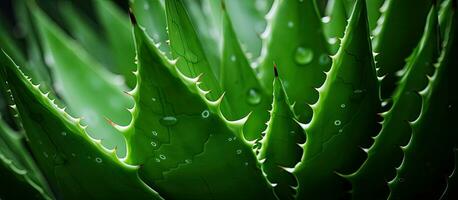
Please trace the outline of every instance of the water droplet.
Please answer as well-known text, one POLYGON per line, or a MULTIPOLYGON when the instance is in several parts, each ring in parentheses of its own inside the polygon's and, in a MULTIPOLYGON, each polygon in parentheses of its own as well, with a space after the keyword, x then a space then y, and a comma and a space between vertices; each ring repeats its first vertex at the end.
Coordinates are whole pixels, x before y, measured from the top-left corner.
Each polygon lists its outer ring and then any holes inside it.
POLYGON ((291 21, 288 22, 288 27, 291 28, 295 27, 294 26, 294 23, 291 21))
POLYGON ((341 125, 341 121, 339 120, 335 120, 334 123, 335 126, 340 126, 341 125))
POLYGON ((155 137, 156 136, 159 134, 157 132, 153 130, 152 133, 155 137))
POLYGON ((163 160, 167 159, 166 158, 166 156, 162 154, 158 156, 160 157, 159 158, 163 160))
POLYGON ((145 11, 146 10, 149 10, 149 4, 145 2, 143 7, 145 11))
POLYGON ((166 116, 162 118, 161 117, 160 123, 165 126, 170 126, 175 125, 178 121, 176 117, 172 116, 166 116))
POLYGON ((153 97, 152 100, 152 101, 156 101, 157 99, 153 97))
POLYGON ((246 162, 244 164, 245 166, 249 166, 247 165, 250 163, 246 162))
POLYGON ((260 95, 258 90, 254 88, 253 88, 249 90, 248 89, 247 96, 247 102, 252 105, 256 105, 260 103, 261 99, 261 95, 260 95))
POLYGON ((68 134, 64 131, 62 132, 61 133, 62 136, 66 136, 68 134))
POLYGON ((202 118, 208 118, 210 114, 211 113, 207 110, 204 110, 201 114, 202 118))
POLYGON ((327 65, 331 62, 331 58, 326 54, 322 54, 319 59, 320 64, 323 65, 327 65))
POLYGON ((340 106, 341 108, 345 108, 346 106, 346 104, 341 104, 340 106))
POLYGON ((236 56, 235 55, 231 55, 230 60, 233 62, 237 61, 236 60, 236 56))
POLYGON ((328 39, 328 43, 332 45, 335 44, 336 44, 337 40, 337 38, 333 37, 328 39))
POLYGON ((102 163, 102 159, 100 157, 96 157, 95 160, 97 163, 102 163))
POLYGON ((155 158, 156 163, 157 162, 160 162, 160 159, 159 158, 155 158))
POLYGON ((192 160, 188 159, 187 159, 184 161, 188 164, 192 163, 192 160))
POLYGON ((169 45, 170 45, 170 40, 166 40, 166 44, 169 45))
POLYGON ((154 148, 155 147, 158 145, 153 141, 152 140, 151 144, 154 148))
POLYGON ((240 155, 242 152, 242 151, 243 150, 239 149, 235 151, 237 152, 236 153, 240 155))
POLYGON ((44 60, 47 65, 53 65, 55 62, 54 57, 50 54, 45 54, 44 60))
POLYGON ((303 65, 307 64, 311 62, 313 58, 313 51, 310 49, 302 47, 298 47, 296 50, 295 57, 296 62, 299 64, 303 65))
POLYGON ((230 137, 227 139, 230 143, 232 140, 232 138, 230 137))
POLYGON ((297 133, 293 130, 291 131, 289 132, 293 134, 297 133))
POLYGON ((323 23, 329 23, 330 21, 330 17, 328 16, 323 17, 321 20, 323 23))

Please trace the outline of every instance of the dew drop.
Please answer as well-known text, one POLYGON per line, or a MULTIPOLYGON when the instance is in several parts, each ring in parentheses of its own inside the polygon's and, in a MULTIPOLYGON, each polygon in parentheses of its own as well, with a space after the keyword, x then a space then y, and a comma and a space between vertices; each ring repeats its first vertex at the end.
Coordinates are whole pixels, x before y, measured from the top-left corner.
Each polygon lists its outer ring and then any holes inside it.
POLYGON ((321 20, 323 23, 329 23, 330 21, 330 17, 328 16, 323 17, 321 20))
POLYGON ((64 131, 62 132, 61 133, 62 136, 66 136, 68 134, 64 131))
POLYGON ((178 119, 176 117, 172 116, 166 116, 160 119, 160 123, 165 126, 170 126, 175 125, 178 121, 178 119))
POLYGON ((192 163, 192 160, 188 159, 187 159, 184 161, 188 164, 192 163))
POLYGON ((288 24, 287 24, 289 28, 293 28, 294 27, 294 23, 291 21, 289 21, 288 24))
POLYGON ((342 133, 343 131, 343 129, 339 129, 339 131, 337 132, 342 133))
POLYGON ((253 88, 249 90, 248 89, 247 96, 247 102, 252 105, 255 105, 259 104, 261 100, 261 96, 258 90, 254 88, 253 88))
POLYGON ((235 55, 231 55, 230 59, 233 63, 234 62, 237 60, 235 55))
POLYGON ((166 158, 166 156, 162 154, 158 156, 160 157, 159 158, 163 160, 167 159, 166 158))
POLYGON ((333 37, 328 39, 328 43, 332 45, 337 43, 337 38, 333 37))
POLYGON ((245 166, 249 166, 247 165, 250 163, 246 162, 244 164, 245 166))
POLYGON ((159 134, 157 132, 153 130, 152 133, 155 137, 156 136, 159 134))
POLYGON ((152 100, 153 101, 155 102, 157 99, 153 97, 152 100))
POLYGON ((146 10, 149 10, 149 4, 147 3, 145 3, 143 7, 145 11, 146 10))
POLYGON ((95 161, 98 163, 102 163, 102 159, 100 157, 96 157, 98 158, 95 158, 95 161))
POLYGON ((232 140, 232 138, 230 137, 227 139, 230 143, 232 140))
POLYGON ((341 121, 339 120, 335 120, 334 123, 335 126, 340 126, 341 125, 341 121))
POLYGON ((153 141, 152 140, 151 144, 154 148, 155 147, 158 145, 153 141))
POLYGON ((326 54, 322 54, 321 56, 320 54, 319 63, 322 65, 327 65, 331 62, 331 58, 327 55, 326 54))
POLYGON ((299 64, 303 65, 307 64, 311 62, 313 58, 313 51, 310 49, 302 47, 298 47, 296 50, 295 57, 296 62, 299 64))
POLYGON ((156 163, 157 162, 160 162, 160 159, 159 158, 155 158, 156 163))
POLYGON ((210 114, 211 113, 207 110, 204 110, 201 114, 202 118, 208 118, 210 114))
POLYGON ((242 152, 242 151, 243 150, 239 149, 235 151, 237 152, 236 153, 240 155, 242 152))
POLYGON ((346 104, 341 104, 340 106, 341 108, 345 108, 346 106, 346 104))

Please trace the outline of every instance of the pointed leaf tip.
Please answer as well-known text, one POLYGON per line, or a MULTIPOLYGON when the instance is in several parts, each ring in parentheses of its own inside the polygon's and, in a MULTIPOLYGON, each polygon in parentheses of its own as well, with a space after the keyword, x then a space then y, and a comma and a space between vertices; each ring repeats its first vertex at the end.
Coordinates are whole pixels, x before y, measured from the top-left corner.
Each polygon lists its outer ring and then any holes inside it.
POLYGON ((278 77, 278 74, 277 67, 276 63, 273 64, 274 68, 274 76, 277 77, 278 77))
POLYGON ((133 12, 131 8, 129 8, 129 12, 127 13, 129 13, 129 17, 132 24, 135 25, 137 24, 137 21, 135 15, 134 16, 133 12))

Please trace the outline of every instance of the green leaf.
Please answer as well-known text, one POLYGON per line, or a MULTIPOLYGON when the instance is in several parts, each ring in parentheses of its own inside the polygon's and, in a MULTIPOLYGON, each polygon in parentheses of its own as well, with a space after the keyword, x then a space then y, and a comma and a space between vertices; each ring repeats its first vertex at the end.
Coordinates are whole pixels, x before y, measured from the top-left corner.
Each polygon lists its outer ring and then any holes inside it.
POLYGON ((304 131, 298 122, 294 120, 294 115, 290 107, 280 79, 275 77, 274 82, 274 88, 272 108, 270 118, 268 122, 268 126, 264 133, 265 135, 261 142, 261 146, 258 158, 261 162, 263 171, 274 188, 275 194, 278 199, 292 199, 295 197, 298 186, 298 182, 295 176, 292 172, 296 164, 300 162, 303 152, 302 146, 306 137, 304 131))
POLYGON ((114 70, 115 64, 108 48, 103 34, 100 34, 100 31, 97 31, 95 26, 91 23, 90 19, 86 16, 77 8, 69 1, 65 1, 60 4, 61 14, 65 23, 66 27, 69 29, 71 34, 80 45, 91 55, 100 63, 110 70, 114 70))
MULTIPOLYGON (((388 2, 388 0, 368 0, 367 2, 367 6, 368 18, 369 26, 370 30, 374 30, 377 26, 377 22, 379 19, 381 15, 381 10, 383 10, 382 5, 383 7, 384 3, 388 2)), ((387 3, 386 5, 388 5, 387 3)))
MULTIPOLYGON (((248 57, 250 61, 255 61, 261 53, 262 41, 260 36, 266 27, 266 23, 265 16, 271 7, 274 0, 267 0, 245 1, 226 0, 225 2, 227 11, 231 19, 237 26, 235 30, 237 37, 242 45, 243 49, 247 52, 248 57)), ((271 84, 271 82, 267 84, 271 84)))
POLYGON ((395 178, 389 182, 390 190, 391 191, 389 199, 411 199, 420 196, 426 199, 439 199, 444 191, 447 187, 447 180, 443 178, 449 176, 454 169, 454 148, 457 143, 458 139, 456 135, 457 131, 455 124, 457 117, 451 108, 452 104, 456 105, 456 101, 452 102, 450 97, 455 95, 449 91, 456 91, 458 85, 456 80, 448 80, 450 77, 446 75, 453 72, 453 68, 456 68, 456 57, 458 43, 456 36, 458 24, 458 18, 456 16, 451 19, 450 24, 447 29, 449 36, 444 42, 444 46, 434 75, 429 80, 427 87, 420 93, 423 103, 421 112, 417 120, 411 123, 412 129, 412 136, 408 144, 402 148, 405 155, 401 164, 397 169, 397 174, 395 178))
POLYGON ((179 70, 189 77, 196 77, 202 74, 200 87, 206 91, 210 91, 207 97, 211 100, 216 100, 222 93, 221 89, 213 71, 208 62, 195 29, 186 11, 182 0, 168 0, 166 3, 167 25, 168 23, 170 43, 172 52, 172 57, 177 60, 177 66, 179 70))
POLYGON ((268 111, 272 97, 264 92, 255 74, 243 52, 234 32, 231 21, 226 11, 223 11, 223 45, 221 72, 221 77, 222 87, 225 92, 225 99, 228 101, 222 102, 228 104, 227 109, 223 109, 223 113, 231 120, 241 119, 251 113, 246 124, 244 126, 244 135, 247 140, 252 141, 261 138, 261 133, 265 128, 265 123, 268 119, 268 111))
POLYGON ((295 103, 294 110, 301 122, 307 122, 311 119, 312 111, 309 105, 314 104, 318 99, 318 93, 315 88, 320 87, 323 83, 326 76, 324 72, 329 69, 331 62, 328 52, 326 41, 323 34, 319 15, 314 1, 297 1, 281 0, 275 2, 268 18, 268 26, 266 30, 263 34, 264 43, 263 52, 260 59, 261 63, 259 67, 262 84, 268 93, 272 93, 272 86, 273 76, 271 72, 272 65, 274 62, 281 66, 278 71, 283 80, 284 87, 292 103, 295 103), (288 38, 290 42, 285 42, 285 38, 288 38))
POLYGON ((162 51, 166 53, 169 58, 170 56, 170 48, 167 42, 169 39, 167 31, 166 17, 164 5, 162 4, 160 0, 134 0, 131 4, 132 10, 135 15, 139 25, 145 28, 145 30, 148 34, 150 38, 151 38, 157 43, 161 44, 159 48, 162 51))
POLYGON ((197 35, 202 46, 206 57, 212 70, 216 77, 218 77, 220 73, 220 69, 221 37, 220 29, 221 31, 221 4, 219 0, 204 0, 202 1, 184 1, 184 5, 186 6, 186 10, 189 11, 189 16, 196 30, 197 35))
POLYGON ((391 97, 399 77, 394 74, 398 71, 405 65, 405 60, 419 42, 422 35, 423 28, 425 24, 428 12, 432 4, 432 0, 425 0, 421 1, 413 0, 404 0, 400 1, 396 0, 386 0, 382 14, 380 17, 378 26, 375 28, 373 33, 374 37, 373 41, 374 51, 380 55, 375 57, 379 76, 386 76, 382 83, 382 98, 385 99, 391 97), (412 5, 415 5, 415 9, 412 9, 412 5), (405 11, 409 9, 409 13, 405 11))
POLYGON ((410 58, 405 68, 407 70, 402 74, 402 78, 392 100, 393 104, 389 111, 382 113, 384 119, 380 133, 376 136, 374 144, 367 150, 368 156, 363 165, 353 174, 347 176, 353 185, 352 193, 355 199, 365 199, 373 197, 383 197, 388 195, 388 185, 387 181, 393 179, 395 175, 395 167, 399 166, 403 158, 403 154, 401 147, 408 144, 412 134, 412 124, 419 118, 423 102, 419 93, 427 86, 428 81, 427 76, 430 76, 434 70, 433 63, 437 61, 438 53, 438 49, 437 12, 434 6, 429 14, 423 37, 421 41, 410 58))
POLYGON ((55 104, 44 94, 40 90, 38 85, 34 85, 20 70, 6 54, 2 53, 0 56, 1 68, 0 81, 7 81, 11 89, 25 129, 27 134, 28 144, 39 166, 46 178, 52 185, 53 191, 63 199, 115 199, 119 198, 148 199, 161 199, 158 195, 141 181, 138 177, 138 166, 126 165, 118 159, 115 151, 106 150, 101 144, 99 140, 92 139, 87 134, 84 127, 79 123, 80 119, 73 118, 55 104))
POLYGON ((135 107, 131 110, 133 117, 132 123, 126 127, 122 127, 127 137, 129 151, 126 162, 142 166, 140 170, 140 177, 163 196, 170 199, 185 199, 189 198, 206 199, 223 196, 230 199, 256 198, 273 199, 273 195, 270 187, 264 178, 250 144, 243 139, 240 124, 225 121, 219 109, 221 100, 210 102, 203 97, 206 93, 200 87, 199 81, 204 77, 189 78, 182 74, 174 63, 163 58, 160 52, 148 37, 146 33, 135 25, 134 31, 138 56, 138 84, 132 95, 136 103, 135 107), (242 193, 237 189, 241 187, 247 190, 242 193))
POLYGON ((333 64, 324 84, 319 90, 321 95, 318 101, 313 107, 314 116, 309 124, 305 125, 307 140, 304 146, 304 153, 301 163, 295 168, 294 173, 299 178, 298 199, 310 198, 315 199, 345 199, 348 195, 347 190, 348 182, 337 173, 350 173, 356 171, 365 158, 365 153, 361 148, 369 145, 371 138, 379 129, 377 122, 377 113, 380 107, 379 86, 372 53, 365 0, 357 0, 343 39, 341 48, 333 58, 333 64))
POLYGON ((330 0, 327 5, 326 10, 326 15, 328 16, 322 18, 322 22, 324 23, 323 27, 324 33, 327 38, 328 42, 330 46, 330 52, 333 54, 337 53, 340 46, 340 38, 343 38, 345 30, 347 23, 347 16, 344 4, 344 0, 330 0))
POLYGON ((52 199, 52 194, 50 189, 34 162, 33 158, 27 151, 23 135, 13 132, 1 118, 0 120, 0 182, 2 186, 0 190, 0 196, 4 198, 41 199, 52 199))
POLYGON ((68 106, 76 115, 85 117, 85 121, 89 126, 88 131, 92 137, 102 140, 102 144, 110 149, 117 147, 120 156, 125 156, 125 139, 110 124, 106 122, 106 118, 120 124, 128 124, 130 120, 130 116, 127 108, 132 107, 132 102, 116 85, 113 81, 114 77, 106 71, 86 52, 76 43, 66 35, 37 8, 33 7, 33 14, 39 27, 39 31, 44 48, 45 54, 49 61, 48 65, 51 67, 57 91, 61 95, 68 106))
POLYGON ((132 36, 131 29, 127 13, 123 13, 112 1, 106 0, 93 0, 100 21, 104 29, 104 33, 108 38, 108 42, 111 55, 115 62, 115 72, 123 76, 127 85, 131 88, 134 87, 136 82, 135 77, 132 72, 135 70, 135 66, 134 61, 135 57, 134 42, 132 36))

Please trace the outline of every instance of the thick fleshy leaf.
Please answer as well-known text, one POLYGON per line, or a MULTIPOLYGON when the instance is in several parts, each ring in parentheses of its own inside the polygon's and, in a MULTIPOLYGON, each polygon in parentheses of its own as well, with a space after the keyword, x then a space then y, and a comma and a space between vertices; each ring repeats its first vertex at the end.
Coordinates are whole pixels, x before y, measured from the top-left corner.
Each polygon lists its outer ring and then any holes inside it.
POLYGON ((396 72, 402 69, 405 64, 405 60, 419 42, 422 35, 423 28, 425 25, 427 15, 432 4, 432 0, 424 0, 420 1, 416 0, 386 0, 382 13, 378 22, 378 26, 375 28, 373 33, 374 37, 373 41, 374 51, 380 55, 375 57, 379 76, 386 76, 382 82, 382 98, 385 99, 391 97, 399 77, 396 76, 396 72), (410 10, 408 14, 406 14, 406 10, 410 10))
POLYGON ((221 32, 220 34, 221 27, 221 23, 222 11, 221 6, 221 1, 209 0, 204 0, 200 1, 184 1, 184 3, 194 26, 196 28, 196 32, 206 57, 212 70, 216 77, 218 77, 220 73, 220 66, 221 32))
POLYGON ((353 174, 347 176, 353 185, 352 193, 355 199, 366 199, 376 197, 384 197, 388 195, 388 185, 387 181, 392 180, 395 176, 395 168, 400 165, 404 155, 401 147, 407 145, 411 137, 412 131, 411 123, 418 119, 422 105, 422 99, 419 93, 427 86, 428 80, 427 76, 431 76, 434 70, 433 63, 437 62, 438 52, 438 33, 437 12, 435 6, 430 11, 427 24, 421 41, 410 58, 403 74, 401 80, 392 100, 393 104, 389 111, 382 114, 384 119, 380 133, 375 138, 375 143, 367 150, 368 157, 362 166, 353 174))
POLYGON ((0 189, 0 197, 11 199, 52 199, 52 194, 50 189, 34 162, 33 157, 27 152, 24 136, 14 132, 0 118, 0 183, 2 186, 0 189))
POLYGON ((356 171, 365 158, 365 153, 361 148, 370 144, 371 138, 379 129, 377 122, 377 115, 380 103, 378 83, 371 47, 365 0, 357 0, 343 39, 341 47, 333 59, 333 64, 324 84, 320 89, 320 98, 313 108, 314 115, 311 122, 305 126, 307 140, 304 146, 304 153, 301 163, 295 168, 294 173, 299 178, 298 199, 345 199, 349 194, 347 193, 349 182, 336 173, 350 173, 356 171))
POLYGON ((82 47, 100 63, 110 70, 117 70, 112 68, 116 67, 115 62, 111 55, 106 43, 106 38, 104 38, 105 35, 101 34, 92 23, 94 23, 69 1, 65 1, 60 4, 61 10, 61 14, 65 23, 66 27, 69 29, 71 34, 82 47))
POLYGON ((278 77, 274 79, 274 88, 272 108, 270 118, 268 122, 268 126, 264 133, 265 135, 260 143, 261 145, 258 157, 262 164, 262 169, 269 181, 274 187, 275 194, 278 199, 292 199, 295 197, 298 186, 297 180, 291 170, 300 162, 303 152, 301 145, 305 142, 306 137, 304 131, 298 122, 294 119, 294 115, 289 104, 280 79, 278 77))
POLYGON ((270 187, 263 176, 251 146, 243 139, 240 126, 231 126, 238 131, 229 128, 219 109, 221 101, 209 102, 204 98, 205 92, 200 89, 199 78, 188 78, 180 72, 176 65, 160 56, 160 52, 148 37, 146 33, 135 25, 134 31, 138 56, 138 85, 131 93, 137 104, 131 111, 134 119, 129 126, 123 128, 128 140, 128 152, 127 162, 140 165, 140 177, 149 185, 157 190, 163 197, 173 199, 209 199, 222 196, 231 199, 254 198, 272 199, 273 195, 270 187), (240 193, 238 188, 245 188, 246 192, 240 193))
MULTIPOLYGON (((237 25, 235 30, 234 30, 243 48, 247 53, 249 61, 254 61, 261 53, 262 42, 260 37, 261 33, 265 30, 266 24, 265 16, 271 7, 274 0, 259 0, 243 1, 226 0, 225 2, 227 11, 230 17, 232 22, 237 25)), ((268 83, 271 84, 272 82, 268 83)))
POLYGON ((179 70, 189 77, 193 78, 202 75, 200 87, 206 91, 210 91, 207 97, 211 100, 216 100, 222 93, 221 89, 214 73, 207 60, 200 41, 195 29, 185 8, 182 0, 167 0, 166 5, 167 23, 169 31, 170 44, 173 58, 178 59, 176 64, 179 70))
POLYGON ((326 12, 326 16, 322 18, 322 22, 324 23, 323 28, 326 37, 330 46, 330 51, 333 55, 337 52, 340 46, 340 42, 339 38, 343 38, 346 25, 347 25, 347 16, 344 4, 345 0, 330 0, 327 5, 326 12))
POLYGON ((124 164, 117 157, 115 151, 108 151, 101 145, 100 141, 90 138, 80 124, 80 120, 71 117, 44 94, 40 90, 38 85, 34 85, 20 70, 6 54, 2 53, 0 57, 1 69, 0 77, 1 81, 7 81, 11 89, 25 129, 27 133, 28 144, 39 166, 47 180, 51 183, 51 187, 55 193, 60 195, 55 198, 72 199, 116 199, 123 198, 146 199, 161 199, 158 195, 141 181, 138 176, 138 167, 124 164))
POLYGON ((150 38, 151 38, 157 43, 161 43, 159 49, 164 52, 170 57, 170 48, 167 42, 169 39, 167 31, 167 27, 165 9, 163 3, 161 3, 161 0, 134 0, 131 3, 131 7, 133 12, 136 16, 137 22, 140 26, 144 27, 150 38))
POLYGON ((402 164, 397 169, 397 175, 389 184, 391 193, 388 199, 412 199, 420 196, 426 199, 439 199, 444 191, 447 187, 447 177, 454 171, 454 147, 457 143, 458 139, 458 130, 454 124, 457 116, 450 107, 458 102, 452 102, 454 94, 449 91, 458 91, 458 85, 456 80, 448 80, 447 74, 452 73, 457 66, 455 62, 458 48, 458 44, 456 36, 458 25, 458 19, 455 15, 451 20, 451 24, 447 26, 448 37, 444 43, 445 44, 434 75, 429 80, 428 86, 420 93, 423 103, 421 113, 418 119, 412 123, 412 136, 408 144, 402 148, 405 154, 402 164))
POLYGON ((123 13, 112 1, 106 0, 93 0, 98 16, 103 27, 105 35, 107 35, 108 39, 109 48, 111 55, 114 60, 115 72, 123 76, 127 85, 132 89, 135 85, 135 77, 133 73, 132 73, 135 69, 134 61, 135 57, 134 42, 131 33, 131 29, 127 13, 123 13))
POLYGON ((312 113, 310 105, 315 103, 318 99, 318 92, 315 88, 321 87, 326 77, 324 71, 329 70, 331 60, 329 57, 326 41, 323 34, 322 27, 315 2, 311 0, 304 1, 279 0, 274 2, 273 8, 268 15, 268 26, 262 36, 264 40, 264 44, 261 56, 261 63, 259 67, 261 82, 266 89, 268 93, 272 93, 272 86, 273 76, 271 68, 274 62, 281 66, 278 72, 282 78, 285 89, 292 103, 295 103, 295 113, 302 122, 307 122, 311 119, 312 113), (284 42, 285 38, 291 42, 284 42))
POLYGON ((66 35, 37 8, 33 8, 33 13, 39 28, 39 31, 44 48, 45 54, 49 61, 48 65, 52 68, 53 76, 58 87, 56 89, 59 94, 61 94, 66 104, 76 115, 85 117, 84 121, 89 127, 88 131, 92 137, 102 140, 102 144, 111 149, 117 147, 120 157, 125 155, 125 138, 111 126, 105 119, 108 119, 121 124, 129 124, 130 116, 127 108, 131 107, 132 102, 113 82, 114 76, 107 71, 76 43, 66 35))
POLYGON ((381 11, 383 4, 388 0, 368 0, 367 2, 367 6, 368 18, 369 26, 370 30, 371 30, 375 29, 377 25, 377 21, 378 21, 381 15, 381 11))
POLYGON ((229 105, 223 109, 223 113, 231 120, 241 119, 251 113, 246 124, 244 126, 244 135, 247 140, 252 141, 261 138, 261 133, 265 128, 265 123, 268 119, 268 114, 267 110, 269 109, 271 100, 271 95, 267 95, 263 90, 255 74, 243 52, 234 32, 232 23, 226 11, 224 11, 223 18, 223 46, 221 70, 221 77, 222 87, 225 92, 225 99, 227 100, 223 104, 227 103, 229 105))

